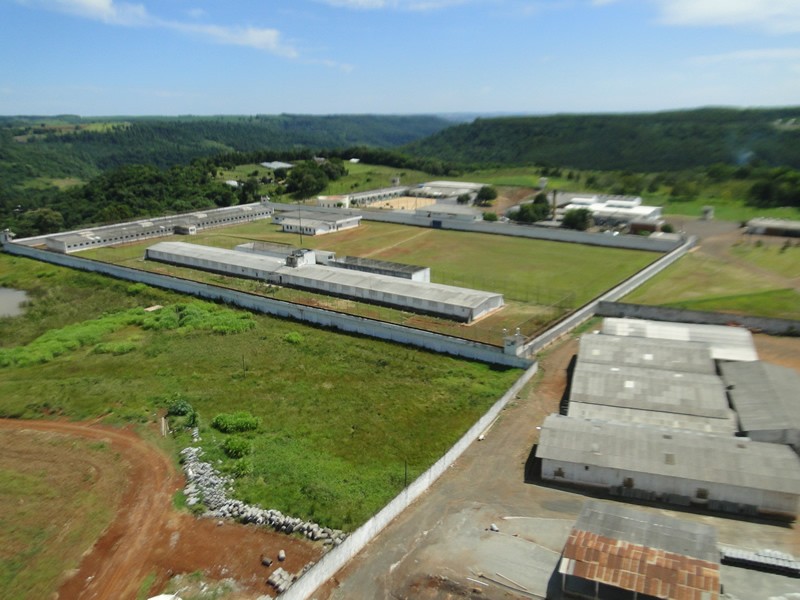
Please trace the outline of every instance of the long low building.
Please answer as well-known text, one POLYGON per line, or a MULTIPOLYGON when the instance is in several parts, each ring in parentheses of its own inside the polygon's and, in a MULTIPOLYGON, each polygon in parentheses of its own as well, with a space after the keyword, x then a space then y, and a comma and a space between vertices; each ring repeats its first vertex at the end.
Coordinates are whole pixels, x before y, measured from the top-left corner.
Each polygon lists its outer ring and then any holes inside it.
POLYGON ((710 375, 716 375, 716 367, 707 344, 685 341, 663 340, 638 337, 610 335, 584 334, 580 339, 578 361, 618 366, 639 367, 685 373, 704 373, 710 375))
POLYGON ((729 396, 738 416, 741 431, 750 438, 760 441, 790 445, 800 453, 800 376, 795 370, 759 361, 743 363, 724 363, 720 365, 722 377, 727 386, 729 396))
POLYGON ((290 255, 285 261, 270 256, 177 242, 161 242, 147 249, 145 258, 154 260, 242 277, 258 279, 279 285, 302 288, 320 293, 350 298, 463 321, 470 322, 504 306, 502 294, 438 284, 419 282, 380 274, 363 272, 322 265, 310 264, 301 256, 290 255))
POLYGON ((262 202, 240 205, 141 220, 60 233, 47 236, 44 240, 48 249, 63 253, 70 253, 93 248, 129 243, 178 234, 193 234, 200 230, 254 221, 271 217, 274 210, 262 202))
POLYGON ((544 422, 536 455, 541 461, 541 478, 554 482, 582 485, 602 489, 615 494, 682 504, 704 505, 713 510, 751 514, 762 513, 796 517, 800 495, 800 458, 787 446, 752 441, 746 438, 712 436, 670 429, 592 421, 551 414, 544 422))
POLYGON ((684 323, 628 318, 615 318, 609 317, 604 319, 601 333, 612 335, 638 337, 659 340, 673 340, 697 342, 707 344, 711 351, 711 356, 716 360, 755 361, 758 357, 751 334, 747 329, 731 326, 684 323))

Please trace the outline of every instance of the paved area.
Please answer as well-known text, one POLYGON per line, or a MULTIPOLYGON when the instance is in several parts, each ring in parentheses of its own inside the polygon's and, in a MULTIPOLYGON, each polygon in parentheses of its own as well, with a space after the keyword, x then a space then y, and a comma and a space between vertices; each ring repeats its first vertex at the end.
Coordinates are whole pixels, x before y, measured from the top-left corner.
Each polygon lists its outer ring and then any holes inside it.
MULTIPOLYGON (((553 574, 561 548, 586 498, 583 494, 530 482, 533 476, 531 454, 538 437, 537 427, 547 413, 556 412, 566 383, 566 369, 578 345, 572 338, 547 352, 541 362, 536 387, 530 386, 501 415, 482 441, 474 443, 456 464, 414 505, 404 512, 315 597, 322 599, 379 598, 393 599, 510 598, 558 598, 558 580, 553 574)), ((711 524, 717 528, 719 542, 753 549, 770 548, 800 555, 800 538, 794 526, 772 522, 719 517, 708 514, 665 509, 655 506, 638 506, 643 509, 711 524)), ((723 581, 728 598, 759 600, 800 591, 800 580, 725 567, 723 581)), ((768 344, 771 338, 760 336, 760 344, 768 344)), ((800 355, 800 340, 794 348, 800 355)))

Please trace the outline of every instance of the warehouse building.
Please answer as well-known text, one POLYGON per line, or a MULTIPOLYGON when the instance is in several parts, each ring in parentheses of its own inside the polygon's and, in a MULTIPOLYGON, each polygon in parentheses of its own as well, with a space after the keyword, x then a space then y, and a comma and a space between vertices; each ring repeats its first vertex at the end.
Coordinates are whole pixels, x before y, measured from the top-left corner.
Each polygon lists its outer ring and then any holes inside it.
POLYGON ((299 249, 294 245, 274 242, 260 241, 255 241, 237 245, 234 250, 240 252, 245 252, 273 257, 285 262, 288 257, 296 255, 300 250, 312 264, 322 264, 326 265, 334 263, 336 259, 335 252, 319 249, 299 249))
POLYGON ((763 362, 757 361, 744 363, 724 363, 720 365, 722 378, 726 385, 731 402, 737 413, 742 434, 758 441, 789 445, 800 454, 800 375, 794 370, 763 362))
POLYGON ((615 504, 589 501, 583 507, 564 547, 558 567, 562 592, 571 597, 591 599, 610 598, 622 600, 650 599, 679 600, 693 599, 704 600, 716 600, 720 598, 720 556, 717 546, 715 529, 708 525, 632 509, 615 504))
POLYGON ((146 259, 238 276, 264 280, 274 284, 301 288, 320 293, 344 297, 467 322, 472 322, 504 306, 503 296, 499 294, 451 286, 413 281, 374 273, 358 272, 330 266, 314 264, 310 251, 297 250, 284 260, 270 256, 175 242, 161 242, 147 249, 146 259))
POLYGON ((627 318, 605 318, 602 327, 603 334, 644 338, 656 340, 680 340, 707 344, 711 351, 712 358, 716 360, 751 361, 759 360, 751 334, 747 329, 721 325, 714 325, 683 323, 627 318))
POLYGON ((736 437, 714 436, 672 429, 594 421, 558 415, 551 415, 544 420, 536 456, 541 462, 542 478, 551 482, 591 487, 626 497, 686 505, 704 506, 712 510, 749 514, 761 513, 792 518, 796 517, 800 492, 800 459, 789 447, 736 437))
POLYGON ((658 369, 624 366, 618 367, 610 365, 579 361, 573 374, 567 414, 573 417, 670 427, 723 435, 734 435, 737 430, 735 414, 729 407, 723 384, 718 376, 704 373, 681 373, 658 369))
POLYGON ((365 272, 374 273, 411 280, 424 283, 430 283, 430 268, 387 261, 365 258, 348 256, 344 256, 336 260, 332 265, 341 268, 365 272))
POLYGON ((408 195, 413 196, 424 197, 440 199, 453 197, 453 198, 466 194, 473 195, 477 194, 486 184, 454 181, 431 181, 419 185, 408 190, 408 195))
POLYGON ((557 209, 556 214, 561 217, 569 210, 589 209, 596 224, 610 226, 622 225, 636 222, 641 225, 646 223, 661 224, 662 209, 658 206, 643 205, 641 197, 611 196, 594 195, 590 196, 576 196, 571 198, 569 203, 557 209))
POLYGON ((747 222, 746 227, 747 234, 766 235, 788 237, 800 237, 800 222, 782 219, 758 218, 754 218, 747 222))
POLYGON ((177 234, 190 235, 204 229, 249 222, 272 217, 273 209, 260 202, 242 205, 143 220, 55 234, 46 238, 45 242, 48 249, 63 253, 69 253, 87 249, 134 242, 177 234))
POLYGON ((359 227, 362 218, 360 215, 346 216, 328 214, 319 212, 303 211, 292 211, 274 215, 274 222, 281 225, 283 233, 297 233, 305 235, 322 235, 359 227))
POLYGON ((706 344, 701 343, 608 335, 585 334, 580 338, 578 360, 583 363, 594 363, 615 366, 625 366, 655 369, 686 373, 702 373, 710 375, 716 375, 716 367, 709 348, 706 344))

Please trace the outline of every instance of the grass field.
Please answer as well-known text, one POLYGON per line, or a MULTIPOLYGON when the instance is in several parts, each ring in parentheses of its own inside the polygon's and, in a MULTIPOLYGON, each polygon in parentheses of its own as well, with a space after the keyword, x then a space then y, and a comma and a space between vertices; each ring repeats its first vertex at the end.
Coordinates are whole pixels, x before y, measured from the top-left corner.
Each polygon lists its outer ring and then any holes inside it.
POLYGON ((800 319, 800 293, 773 277, 772 273, 784 278, 800 278, 800 248, 794 245, 782 251, 783 244, 780 239, 763 245, 745 244, 733 245, 730 250, 732 257, 760 268, 763 273, 746 270, 734 261, 697 252, 687 255, 626 297, 625 302, 670 306, 689 309, 727 312, 779 318, 800 319))
MULTIPOLYGON (((149 329, 135 323, 118 323, 121 313, 160 303, 168 310, 187 301, 183 296, 0 254, 0 285, 27 290, 32 300, 24 316, 0 319, 0 341, 5 352, 39 358, 43 334, 48 345, 61 333, 64 349, 45 360, 21 361, 0 369, 0 415, 16 417, 64 416, 73 419, 103 418, 104 422, 146 422, 177 397, 189 402, 198 415, 204 449, 212 460, 222 460, 221 467, 241 474, 235 482, 238 495, 247 500, 350 530, 374 513, 404 486, 405 464, 412 479, 437 459, 513 382, 520 372, 456 359, 393 344, 316 329, 297 323, 231 310, 253 320, 251 329, 224 336, 199 326, 149 329), (209 427, 217 413, 247 411, 261 421, 257 431, 242 434, 253 451, 244 459, 229 459, 221 448, 228 435, 209 427), (118 322, 114 327, 100 327, 107 322, 118 322), (106 351, 120 346, 125 352, 106 351)), ((191 443, 187 434, 180 434, 179 443, 191 443)))
POLYGON ((84 549, 90 546, 112 519, 118 497, 118 491, 124 487, 125 470, 120 468, 120 458, 104 444, 66 436, 28 431, 0 431, 0 590, 0 597, 35 600, 50 597, 64 573, 78 565, 84 549))
MULTIPOLYGON (((655 253, 603 248, 493 235, 437 230, 365 221, 359 228, 317 237, 303 235, 303 246, 333 250, 339 255, 352 255, 431 267, 431 278, 434 282, 503 293, 507 304, 504 309, 469 326, 442 319, 420 316, 408 312, 293 290, 271 288, 270 297, 321 306, 496 344, 502 343, 503 329, 521 328, 523 334, 532 335, 547 323, 565 312, 582 304, 631 275, 657 258, 655 253)), ((264 286, 253 282, 142 261, 144 250, 151 242, 116 248, 101 248, 82 253, 85 257, 192 278, 264 294, 264 286)), ((257 222, 239 226, 202 232, 188 240, 184 237, 173 239, 227 248, 253 239, 300 245, 300 235, 282 233, 278 227, 268 222, 257 222)))

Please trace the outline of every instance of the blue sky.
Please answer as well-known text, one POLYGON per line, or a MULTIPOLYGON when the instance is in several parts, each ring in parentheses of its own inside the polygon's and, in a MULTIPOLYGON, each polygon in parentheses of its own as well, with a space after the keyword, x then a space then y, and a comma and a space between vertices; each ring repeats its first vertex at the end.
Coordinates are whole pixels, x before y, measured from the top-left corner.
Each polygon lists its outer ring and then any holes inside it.
POLYGON ((394 114, 485 112, 531 113, 644 111, 714 105, 737 106, 800 106, 800 0, 227 0, 149 0, 126 2, 115 0, 0 0, 0 114, 156 115, 389 113, 394 114))

